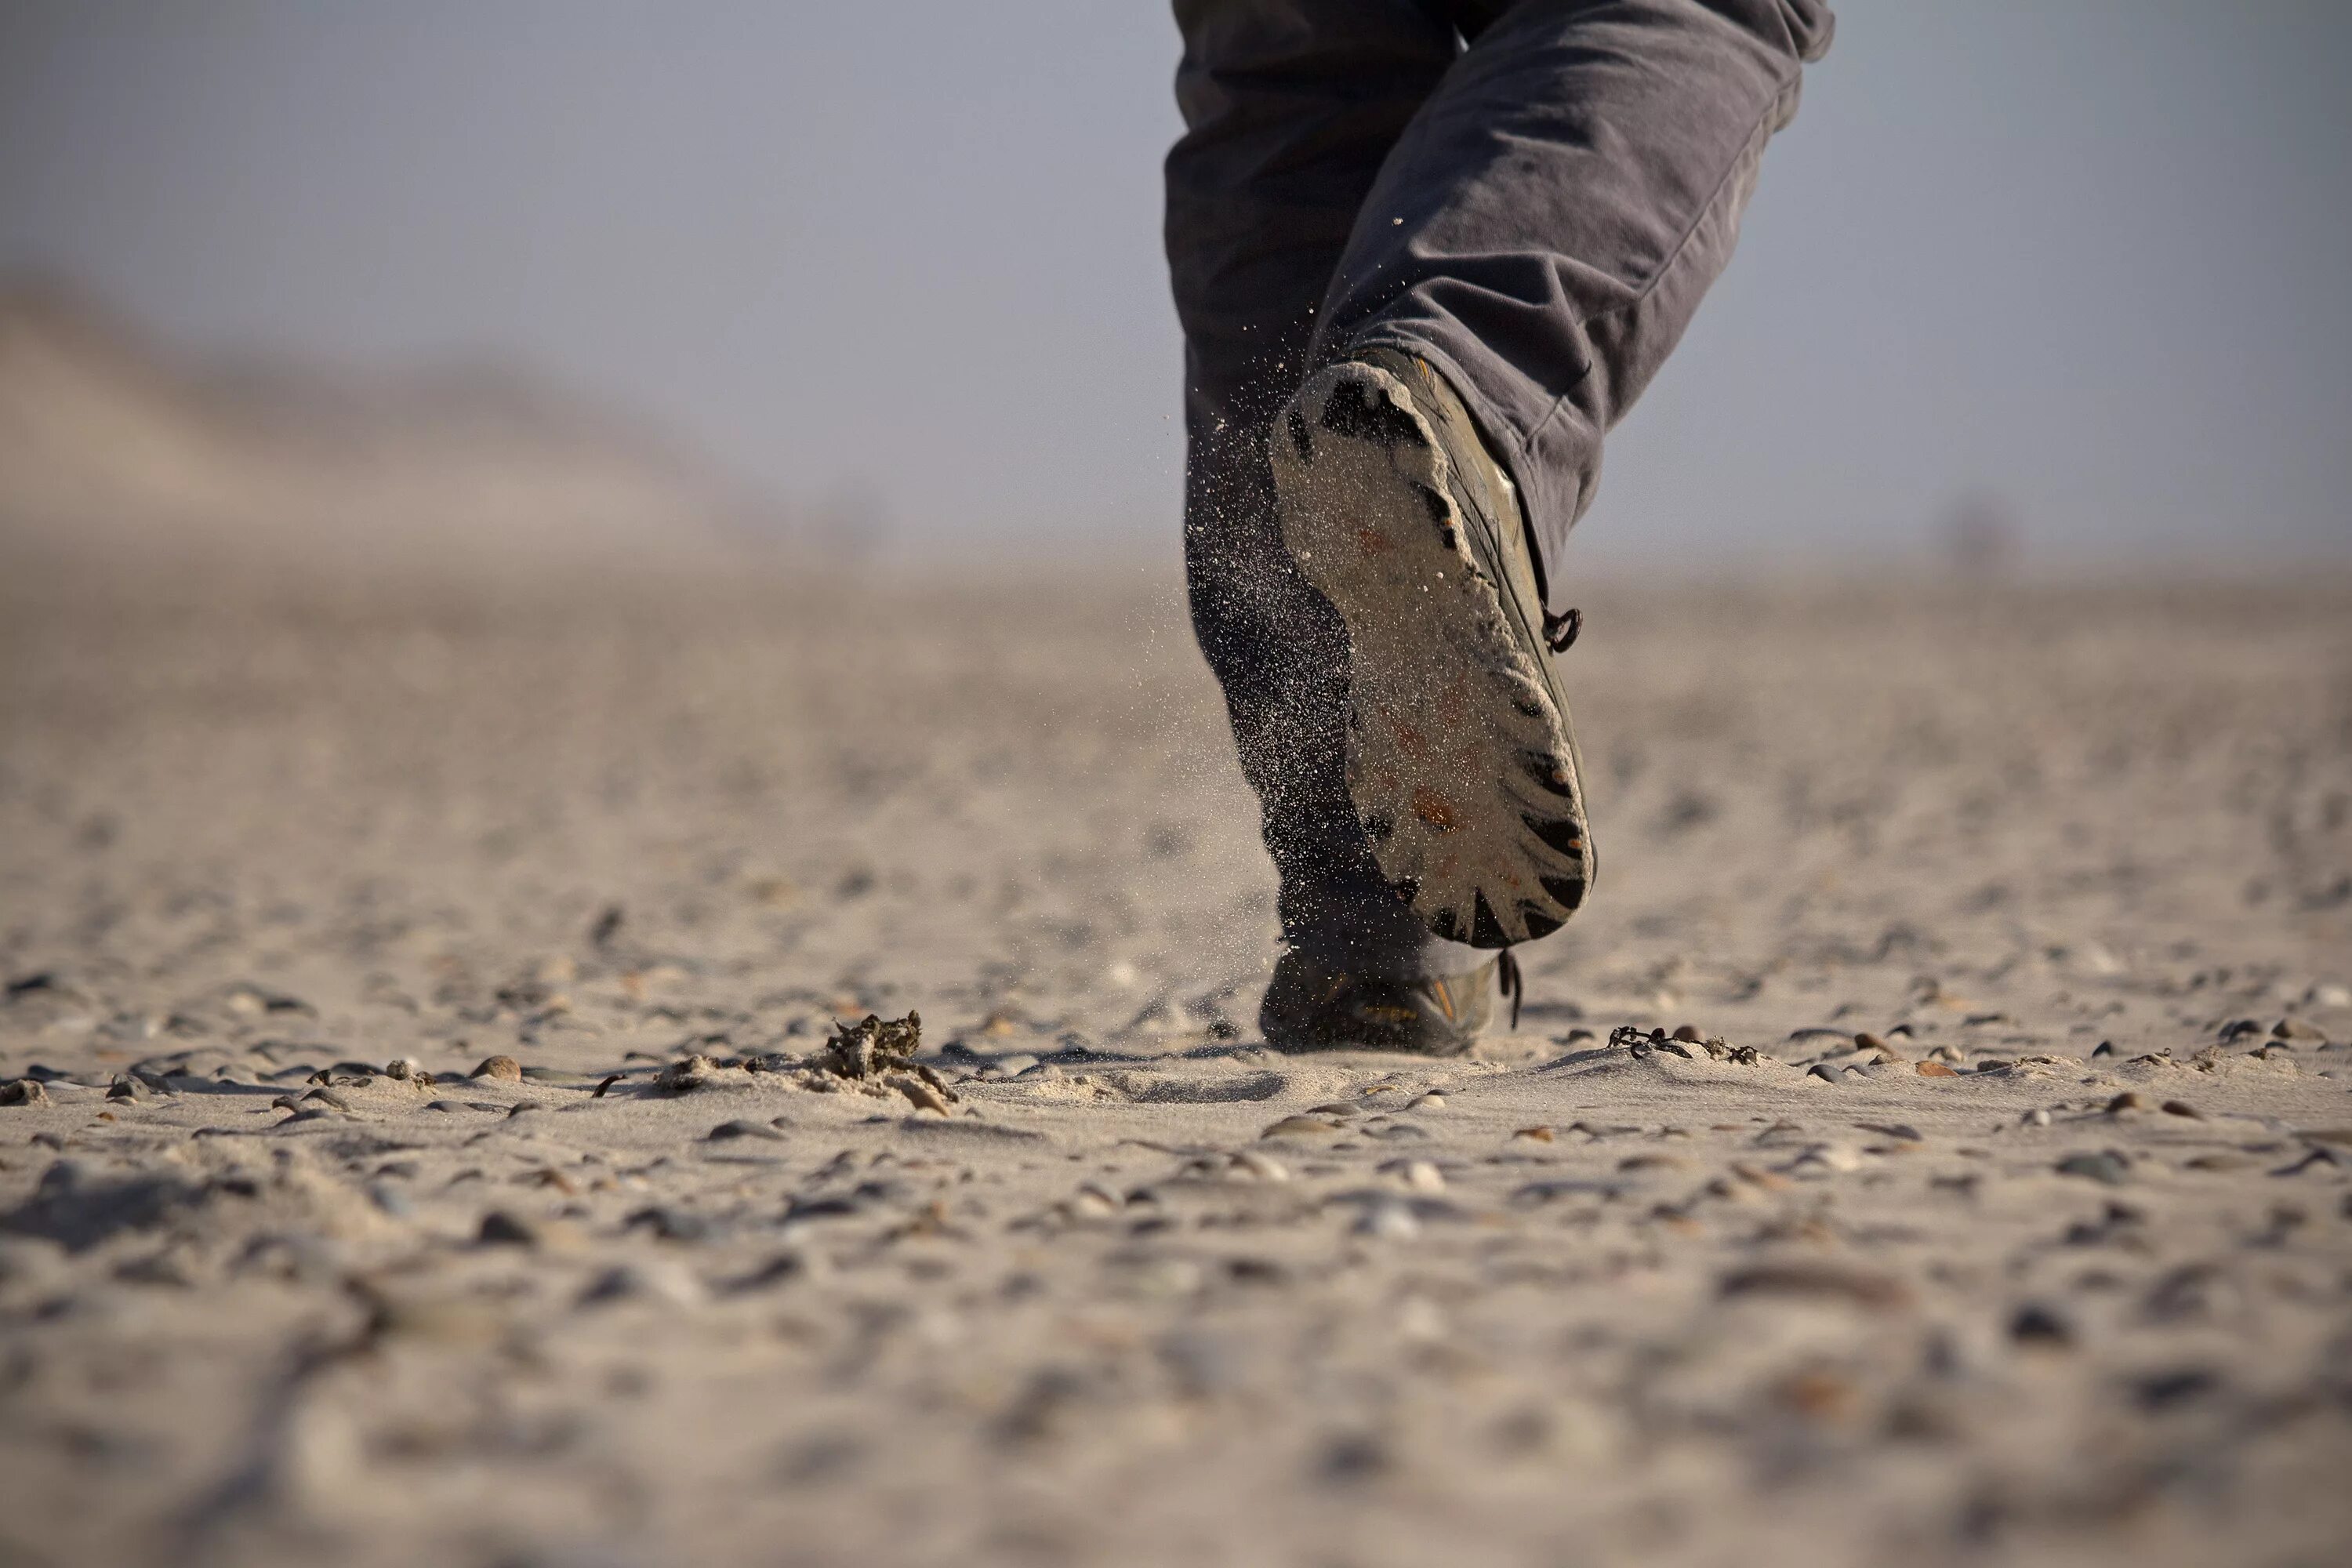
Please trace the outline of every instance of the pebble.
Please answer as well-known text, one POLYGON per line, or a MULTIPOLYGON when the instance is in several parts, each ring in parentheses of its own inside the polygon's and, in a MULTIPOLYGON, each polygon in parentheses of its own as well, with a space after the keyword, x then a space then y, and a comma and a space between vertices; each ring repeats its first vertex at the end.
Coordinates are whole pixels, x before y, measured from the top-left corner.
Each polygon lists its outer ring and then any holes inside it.
POLYGON ((13 1080, 0 1087, 0 1106, 26 1106, 49 1103, 50 1098, 46 1088, 40 1081, 27 1078, 13 1080))
POLYGON ((1763 1200, 1759 1193, 1743 1184, 1727 1176, 1714 1178, 1706 1184, 1703 1190, 1706 1194, 1718 1200, 1743 1205, 1754 1205, 1762 1204, 1763 1200))
POLYGON ((2038 1128, 2045 1128, 2051 1125, 2052 1118, 2048 1110, 2037 1107, 2025 1111, 2021 1117, 2021 1124, 2038 1128))
POLYGON ((1954 1068, 1942 1061, 1933 1060, 1925 1060, 1915 1065, 1915 1071, 1918 1076, 1935 1078, 1949 1078, 1958 1076, 1954 1068))
POLYGON ((520 1066, 513 1057, 505 1055, 493 1055, 484 1059, 468 1076, 472 1078, 508 1082, 520 1082, 522 1076, 520 1066))
POLYGON ((2142 1408, 2153 1413, 2163 1411, 2200 1399, 2217 1391, 2222 1384, 2217 1373, 2206 1368, 2185 1368, 2142 1378, 2134 1387, 2135 1397, 2142 1408))
POLYGON ((1568 1178, 1531 1182, 1519 1186, 1509 1196, 1514 1206, 1533 1206, 1571 1197, 1592 1197, 1607 1202, 1618 1200, 1626 1190, 1620 1185, 1603 1181, 1578 1178, 1568 1178))
POLYGON ((1369 1205, 1359 1216, 1352 1228, 1356 1234, 1389 1239, 1405 1239, 1419 1235, 1420 1223, 1407 1205, 1391 1198, 1369 1205))
POLYGON ((2056 1163, 2054 1168, 2059 1174, 2078 1176, 2113 1185, 2122 1184, 2128 1179, 2129 1166, 2125 1157, 2113 1152, 2071 1154, 2056 1163))
POLYGON ((1676 1026, 1669 1037, 1674 1040, 1687 1044, 1704 1043, 1706 1036, 1696 1025, 1685 1023, 1676 1026))
POLYGON ((806 1279, 824 1270, 822 1255, 791 1248, 774 1256, 748 1272, 726 1282, 723 1289, 730 1294, 745 1293, 765 1289, 794 1280, 806 1279))
POLYGON ((890 1079, 891 1086, 896 1089, 919 1111, 927 1111, 942 1117, 950 1114, 949 1101, 936 1088, 919 1079, 905 1075, 899 1075, 890 1079))
POLYGON ((2189 1103, 2177 1100, 2163 1101, 2160 1109, 2164 1113, 2174 1116, 2200 1121, 2205 1119, 2202 1112, 2189 1103))
POLYGON ((584 1306, 632 1300, 646 1300, 685 1309, 700 1304, 708 1295, 698 1277, 683 1266, 663 1259, 624 1262, 605 1269, 583 1290, 578 1304, 584 1306))
POLYGON ((1194 1399, 1213 1398, 1240 1390, 1247 1384, 1244 1346, 1236 1337, 1192 1328, 1180 1328, 1168 1333, 1156 1347, 1158 1355, 1185 1397, 1194 1399))
POLYGON ((454 1346, 479 1347, 494 1341, 502 1324, 496 1310, 482 1300, 452 1296, 386 1295, 375 1303, 374 1331, 383 1336, 419 1340, 454 1346))
POLYGON ((1336 1437, 1326 1446, 1315 1465, 1319 1479, 1333 1485, 1354 1485, 1367 1482, 1392 1469, 1396 1462, 1388 1447, 1376 1436, 1366 1434, 1349 1434, 1336 1437))
POLYGON ((2308 1149, 2302 1158, 2272 1172, 2273 1176, 2289 1176, 2298 1174, 2315 1166, 2337 1167, 2343 1163, 2330 1149, 2315 1146, 2308 1149))
POLYGON ((745 1120, 736 1120, 721 1123, 712 1128, 706 1135, 707 1142, 722 1142, 744 1139, 775 1142, 784 1142, 784 1134, 772 1125, 745 1120))
MULTIPOLYGON (((625 1228, 646 1227, 659 1239, 689 1243, 708 1240, 716 1228, 709 1216, 688 1210, 656 1205, 635 1211, 625 1220, 625 1228)), ((794 1197, 784 1217, 788 1221, 802 1215, 826 1216, 859 1213, 859 1205, 842 1200, 817 1200, 809 1204, 794 1197)))
POLYGON ((1834 1421, 1850 1417, 1860 1395, 1853 1381, 1822 1367, 1801 1368, 1776 1381, 1768 1391, 1774 1403, 1792 1413, 1815 1421, 1834 1421))
POLYGON ((1555 1131, 1549 1125, 1536 1125, 1517 1129, 1509 1136, 1513 1139, 1549 1143, 1555 1141, 1555 1131))
POLYGON ((484 1245, 509 1245, 536 1247, 541 1239, 541 1233, 535 1226, 504 1210, 493 1210, 482 1216, 478 1234, 478 1241, 484 1245))
POLYGON ((1393 1176, 1410 1190, 1426 1193, 1443 1192, 1446 1184, 1444 1176, 1436 1164, 1425 1159, 1398 1159, 1386 1162, 1378 1167, 1379 1173, 1393 1176))
POLYGON ((2141 1300, 2141 1311, 2152 1323, 2171 1324, 2233 1316, 2243 1311, 2246 1304, 2243 1290, 2217 1266, 2208 1261, 2177 1266, 2153 1283, 2141 1300))
POLYGON ((2053 1309, 2038 1303, 2028 1303, 2020 1307, 2011 1317, 2008 1330, 2010 1338, 2017 1342, 2051 1348, 2065 1348, 2073 1345, 2075 1336, 2072 1325, 2053 1309))
POLYGON ((1297 1137, 1329 1137, 1338 1131, 1330 1122, 1309 1116, 1293 1115, 1285 1117, 1266 1128, 1260 1135, 1262 1139, 1297 1137))
POLYGON ((1914 1297, 1909 1285, 1895 1276, 1821 1261, 1795 1260, 1750 1266, 1725 1275, 1717 1285, 1718 1295, 1726 1300, 1755 1296, 1837 1300, 1872 1311, 1891 1311, 1909 1306, 1914 1297))
POLYGON ((1290 1181, 1291 1172, 1279 1161, 1252 1150, 1243 1150, 1230 1156, 1230 1170, 1245 1178, 1272 1183, 1281 1183, 1290 1181))
POLYGON ((2109 1100, 2105 1108, 2105 1113, 2112 1117, 2131 1111, 2143 1110, 2148 1108, 2149 1102, 2146 1097, 2135 1091, 2127 1090, 2117 1094, 2109 1100))

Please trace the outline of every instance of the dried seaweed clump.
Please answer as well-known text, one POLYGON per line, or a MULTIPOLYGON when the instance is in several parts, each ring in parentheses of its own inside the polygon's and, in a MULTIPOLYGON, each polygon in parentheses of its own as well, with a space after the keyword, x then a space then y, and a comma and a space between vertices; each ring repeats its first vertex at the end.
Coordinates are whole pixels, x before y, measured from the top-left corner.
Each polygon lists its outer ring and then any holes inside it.
POLYGON ((868 1093, 897 1091, 919 1110, 947 1115, 949 1104, 960 1098, 930 1067, 912 1060, 920 1044, 920 1015, 911 1010, 903 1019, 885 1020, 871 1013, 856 1024, 841 1026, 813 1062, 822 1072, 853 1081, 868 1093))
POLYGON ((841 1025, 817 1058, 817 1065, 845 1079, 866 1079, 909 1068, 920 1043, 919 1012, 911 1011, 900 1020, 885 1020, 871 1013, 856 1025, 841 1025))
POLYGON ((656 1076, 652 1085, 655 1093, 672 1096, 680 1095, 706 1087, 716 1066, 709 1057, 696 1054, 680 1058, 667 1065, 656 1076))

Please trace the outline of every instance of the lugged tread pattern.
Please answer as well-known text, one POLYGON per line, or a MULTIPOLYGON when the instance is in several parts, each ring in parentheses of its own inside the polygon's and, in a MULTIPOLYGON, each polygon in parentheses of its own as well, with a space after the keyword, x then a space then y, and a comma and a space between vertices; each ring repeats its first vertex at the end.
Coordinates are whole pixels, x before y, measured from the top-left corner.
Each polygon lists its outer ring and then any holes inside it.
POLYGON ((1284 437, 1271 444, 1286 547, 1346 623, 1350 643, 1347 773, 1349 793, 1377 865, 1436 935, 1482 947, 1501 947, 1549 933, 1572 914, 1590 889, 1592 860, 1569 724, 1492 580, 1474 550, 1444 447, 1401 380, 1378 366, 1345 360, 1312 376, 1279 422, 1284 437))

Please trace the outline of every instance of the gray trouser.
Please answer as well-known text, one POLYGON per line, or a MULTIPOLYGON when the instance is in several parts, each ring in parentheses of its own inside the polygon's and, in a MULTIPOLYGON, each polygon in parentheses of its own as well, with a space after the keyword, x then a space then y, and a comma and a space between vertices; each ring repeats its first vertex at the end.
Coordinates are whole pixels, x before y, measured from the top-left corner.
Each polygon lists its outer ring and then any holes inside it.
POLYGON ((1766 140, 1795 112, 1801 66, 1827 49, 1833 18, 1816 0, 1175 0, 1185 46, 1176 91, 1188 130, 1167 158, 1166 246, 1186 347, 1186 563, 1195 635, 1223 689, 1244 772, 1261 799, 1287 940, 1350 967, 1397 973, 1466 971, 1486 955, 1432 938, 1383 886, 1343 789, 1346 634, 1280 548, 1264 437, 1267 423, 1312 367, 1357 346, 1386 342, 1427 358, 1447 374, 1514 478, 1529 515, 1554 610, 1565 607, 1554 565, 1597 480, 1602 436, 1647 385, 1729 256, 1766 140))

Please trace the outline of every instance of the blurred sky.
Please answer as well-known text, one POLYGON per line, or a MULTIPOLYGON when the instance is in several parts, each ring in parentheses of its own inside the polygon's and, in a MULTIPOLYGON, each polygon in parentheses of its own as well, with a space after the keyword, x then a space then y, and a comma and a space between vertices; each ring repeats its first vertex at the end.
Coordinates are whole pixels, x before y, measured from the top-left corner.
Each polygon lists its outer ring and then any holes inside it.
MULTIPOLYGON (((1159 248, 1159 162, 1173 133, 1174 25, 1153 0, 903 0, 888 5, 700 0, 0 0, 0 265, 63 268, 179 342, 211 349, 279 346, 372 363, 509 354, 660 421, 786 500, 878 514, 906 551, 1084 541, 1174 551, 1179 352, 1159 248)), ((1576 549, 1591 563, 1700 565, 1918 553, 1965 495, 1997 495, 2039 558, 2255 560, 2352 550, 2352 5, 2169 0, 1851 0, 1796 123, 1770 150, 1739 253, 1674 361, 1618 434, 1576 549)))

